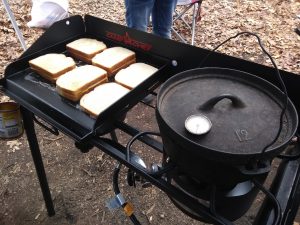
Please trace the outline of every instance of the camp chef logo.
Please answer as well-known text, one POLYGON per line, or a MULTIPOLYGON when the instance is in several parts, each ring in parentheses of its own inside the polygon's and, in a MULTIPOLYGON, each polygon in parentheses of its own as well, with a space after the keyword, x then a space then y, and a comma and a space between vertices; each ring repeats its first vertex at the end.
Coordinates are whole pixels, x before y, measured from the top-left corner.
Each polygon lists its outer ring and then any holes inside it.
POLYGON ((152 47, 152 45, 135 40, 131 38, 127 32, 126 31, 125 35, 120 35, 112 32, 106 31, 106 37, 110 39, 118 42, 122 42, 127 45, 144 50, 145 51, 149 51, 152 47))

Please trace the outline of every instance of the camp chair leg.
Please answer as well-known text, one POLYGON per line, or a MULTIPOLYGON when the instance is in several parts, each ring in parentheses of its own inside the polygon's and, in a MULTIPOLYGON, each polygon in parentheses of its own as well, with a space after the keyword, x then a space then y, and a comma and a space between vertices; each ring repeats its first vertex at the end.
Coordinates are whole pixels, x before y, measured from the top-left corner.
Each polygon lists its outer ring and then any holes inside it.
POLYGON ((175 11, 176 16, 173 20, 173 24, 176 20, 181 19, 189 29, 191 29, 191 28, 188 22, 186 22, 186 21, 183 16, 184 16, 187 11, 191 8, 193 7, 192 3, 191 5, 187 7, 182 11, 180 13, 176 12, 175 11))
POLYGON ((10 20, 16 33, 19 40, 24 51, 25 50, 27 49, 27 48, 22 34, 16 22, 16 20, 13 13, 10 8, 8 3, 7 0, 2 0, 5 9, 8 14, 10 20))
POLYGON ((171 29, 174 33, 183 43, 187 43, 185 39, 172 27, 171 29))
POLYGON ((177 4, 181 6, 186 6, 181 12, 177 12, 175 9, 175 13, 173 21, 173 27, 171 28, 174 33, 182 42, 187 43, 186 39, 177 31, 176 31, 174 27, 174 23, 178 20, 180 20, 187 26, 191 33, 191 45, 194 45, 195 39, 195 35, 196 25, 197 21, 201 19, 201 17, 198 18, 201 7, 202 0, 200 1, 194 1, 186 4, 182 3, 177 4), (187 11, 189 11, 193 6, 192 24, 189 23, 185 20, 184 15, 185 15, 187 11))
POLYGON ((196 20, 197 15, 196 12, 196 8, 198 7, 198 3, 194 4, 193 12, 192 27, 192 38, 191 45, 194 45, 195 34, 196 20))

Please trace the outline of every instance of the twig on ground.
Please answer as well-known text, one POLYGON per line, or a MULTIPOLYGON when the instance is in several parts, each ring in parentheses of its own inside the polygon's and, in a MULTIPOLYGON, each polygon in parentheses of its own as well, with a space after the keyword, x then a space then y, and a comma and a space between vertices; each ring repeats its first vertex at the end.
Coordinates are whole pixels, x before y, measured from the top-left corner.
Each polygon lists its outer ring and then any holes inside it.
POLYGON ((51 141, 55 141, 59 140, 63 138, 63 136, 61 136, 56 138, 42 137, 46 140, 51 141))
POLYGON ((83 168, 80 169, 82 170, 91 177, 95 177, 95 175, 94 175, 89 171, 83 168))
POLYGON ((102 219, 101 220, 101 224, 103 224, 105 220, 105 211, 103 211, 102 219))

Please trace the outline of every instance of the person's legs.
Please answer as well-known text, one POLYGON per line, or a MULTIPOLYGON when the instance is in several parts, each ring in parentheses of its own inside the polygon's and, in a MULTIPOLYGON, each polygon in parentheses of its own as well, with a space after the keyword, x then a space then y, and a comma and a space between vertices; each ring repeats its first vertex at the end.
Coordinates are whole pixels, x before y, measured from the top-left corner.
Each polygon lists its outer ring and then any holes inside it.
MULTIPOLYGON (((148 24, 155 0, 125 0, 126 14, 126 22, 128 27, 137 29, 143 31, 147 31, 148 24)), ((150 103, 153 99, 153 95, 148 95, 142 100, 146 103, 150 103)))
POLYGON ((162 37, 169 38, 171 38, 171 30, 173 18, 173 13, 175 9, 177 2, 177 0, 155 0, 155 3, 152 12, 153 33, 162 37))
POLYGON ((147 31, 147 27, 149 22, 149 18, 153 8, 154 0, 125 0, 126 14, 126 20, 127 26, 133 28, 144 31, 147 31))

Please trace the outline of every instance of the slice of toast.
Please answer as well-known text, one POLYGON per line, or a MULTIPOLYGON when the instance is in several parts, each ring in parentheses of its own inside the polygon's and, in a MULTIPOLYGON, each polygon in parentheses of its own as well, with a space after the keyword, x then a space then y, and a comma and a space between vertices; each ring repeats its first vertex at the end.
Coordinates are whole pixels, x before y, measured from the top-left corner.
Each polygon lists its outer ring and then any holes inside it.
POLYGON ((131 64, 135 62, 136 60, 135 52, 132 51, 128 49, 121 47, 111 47, 113 48, 109 48, 98 54, 93 58, 92 59, 92 64, 101 68, 102 68, 107 71, 109 77, 113 75, 119 71, 121 69, 126 67, 131 64))
POLYGON ((150 65, 143 63, 136 63, 132 64, 128 67, 120 70, 115 76, 115 82, 116 82, 127 88, 132 89, 139 85, 141 83, 148 78, 158 70, 158 69, 150 65))
POLYGON ((86 62, 89 63, 91 63, 91 59, 97 54, 103 51, 103 50, 107 48, 107 46, 102 42, 95 39, 87 38, 80 38, 66 45, 67 50, 73 57, 86 62))
POLYGON ((84 62, 90 64, 92 64, 92 58, 94 57, 89 58, 82 55, 78 54, 74 52, 69 52, 69 53, 73 58, 84 62))
POLYGON ((76 66, 75 61, 70 57, 66 57, 64 54, 50 53, 49 54, 43 55, 29 61, 30 68, 36 72, 44 78, 52 82, 55 82, 58 77, 63 74, 75 68, 76 66))
POLYGON ((98 86, 92 91, 84 95, 80 100, 80 106, 83 111, 87 112, 90 116, 95 118, 96 117, 102 112, 121 98, 129 92, 129 89, 126 88, 116 83, 112 82, 108 83, 102 84, 98 86))
POLYGON ((89 65, 83 65, 85 66, 78 67, 62 75, 57 79, 56 84, 56 88, 58 93, 62 96, 68 99, 73 101, 77 101, 86 93, 90 91, 95 87, 99 85, 108 81, 107 75, 106 71, 102 69, 95 66, 89 65))

